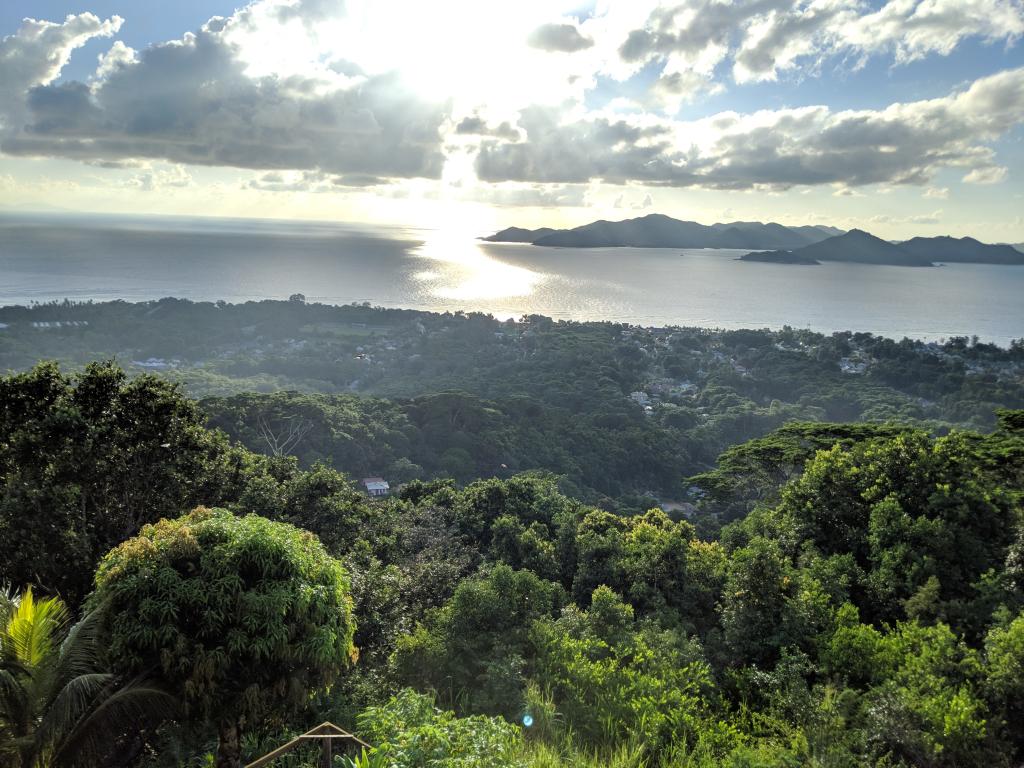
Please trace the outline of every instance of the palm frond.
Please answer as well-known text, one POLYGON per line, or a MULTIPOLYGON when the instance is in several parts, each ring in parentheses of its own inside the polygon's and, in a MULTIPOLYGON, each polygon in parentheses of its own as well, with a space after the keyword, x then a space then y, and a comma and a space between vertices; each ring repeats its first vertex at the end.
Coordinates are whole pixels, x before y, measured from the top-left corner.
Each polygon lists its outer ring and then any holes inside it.
POLYGON ((57 680, 68 681, 80 675, 95 671, 99 666, 99 635, 102 616, 97 609, 85 614, 82 619, 70 627, 60 646, 56 663, 55 676, 57 680))
POLYGON ((45 598, 37 601, 30 588, 25 591, 11 615, 3 632, 3 643, 5 650, 10 649, 10 655, 30 669, 35 669, 44 665, 52 656, 68 623, 70 615, 66 605, 58 598, 45 598))
POLYGON ((122 685, 116 677, 103 669, 100 643, 101 609, 91 611, 69 628, 69 612, 60 599, 37 599, 29 589, 20 595, 0 594, 0 615, 8 618, 0 624, 0 763, 29 768, 87 768, 104 765, 104 759, 125 743, 125 736, 137 734, 174 712, 176 702, 171 696, 139 679, 122 685))
POLYGON ((113 749, 129 734, 137 734, 174 715, 177 708, 177 701, 173 696, 141 679, 116 688, 116 681, 111 677, 106 687, 93 700, 90 707, 75 720, 75 726, 51 746, 51 765, 55 768, 100 766, 113 749))

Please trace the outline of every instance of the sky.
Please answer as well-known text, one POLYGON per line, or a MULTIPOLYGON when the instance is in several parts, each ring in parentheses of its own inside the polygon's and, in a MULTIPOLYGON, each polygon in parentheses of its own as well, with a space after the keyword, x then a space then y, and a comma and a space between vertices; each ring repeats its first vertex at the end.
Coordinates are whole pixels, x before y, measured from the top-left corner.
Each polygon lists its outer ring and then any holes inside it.
POLYGON ((179 0, 173 3, 132 0, 5 0, 0 6, 0 209, 321 219, 486 231, 508 226, 575 226, 598 218, 619 219, 656 212, 704 223, 738 220, 859 227, 892 239, 935 234, 971 235, 987 241, 1024 241, 1024 0, 556 0, 400 2, 396 0, 179 0))

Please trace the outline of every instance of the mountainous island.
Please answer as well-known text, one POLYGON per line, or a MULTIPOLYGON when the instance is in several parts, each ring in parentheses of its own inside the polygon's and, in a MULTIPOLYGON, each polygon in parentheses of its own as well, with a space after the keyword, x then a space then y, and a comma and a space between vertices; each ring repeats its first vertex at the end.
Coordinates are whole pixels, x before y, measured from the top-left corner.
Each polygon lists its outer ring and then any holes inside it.
POLYGON ((782 249, 749 253, 739 258, 744 261, 810 265, 828 261, 884 265, 923 267, 933 266, 937 263, 1011 264, 1024 264, 1024 254, 1007 245, 989 245, 969 237, 955 238, 946 236, 932 237, 917 237, 901 243, 892 243, 857 228, 843 234, 797 249, 782 249))
POLYGON ((750 251, 739 260, 797 265, 814 265, 825 261, 919 267, 933 266, 937 263, 1024 264, 1024 254, 1014 246, 986 244, 970 237, 916 237, 903 242, 893 243, 858 229, 847 231, 824 225, 788 227, 777 223, 743 222, 718 223, 710 225, 680 220, 661 214, 652 214, 616 222, 601 220, 571 229, 542 228, 533 230, 511 226, 480 240, 498 243, 523 243, 546 247, 591 248, 605 247, 746 249, 750 251))
POLYGON ((898 244, 901 249, 909 253, 918 255, 936 262, 953 263, 1024 264, 1024 254, 1010 245, 985 244, 971 237, 955 238, 947 236, 939 236, 930 238, 918 237, 898 244))
POLYGON ((575 228, 558 230, 547 228, 534 230, 512 227, 480 239, 490 242, 528 243, 539 246, 584 248, 611 247, 769 249, 791 250, 813 244, 842 233, 840 229, 824 226, 808 226, 788 227, 775 223, 749 222, 735 222, 704 225, 691 221, 683 221, 661 214, 651 214, 642 217, 615 222, 601 220, 575 228))

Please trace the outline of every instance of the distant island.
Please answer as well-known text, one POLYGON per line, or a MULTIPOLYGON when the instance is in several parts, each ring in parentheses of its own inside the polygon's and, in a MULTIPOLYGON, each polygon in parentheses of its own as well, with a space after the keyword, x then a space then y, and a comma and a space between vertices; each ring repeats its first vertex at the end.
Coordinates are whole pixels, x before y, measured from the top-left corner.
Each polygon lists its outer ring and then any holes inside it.
POLYGON ((746 254, 738 259, 744 261, 754 261, 770 263, 806 265, 820 265, 821 261, 808 257, 799 255, 791 251, 776 250, 774 251, 759 251, 746 254))
POLYGON ((520 243, 551 247, 580 248, 616 247, 653 248, 706 248, 748 250, 739 260, 794 265, 816 265, 824 261, 920 267, 933 266, 937 263, 958 263, 1024 265, 1024 245, 986 244, 970 237, 916 237, 903 242, 890 242, 858 229, 847 231, 825 225, 788 227, 777 223, 747 222, 740 221, 707 225, 676 219, 659 213, 641 217, 614 222, 602 220, 571 229, 538 228, 533 230, 512 226, 480 240, 498 243, 520 243))
POLYGON ((929 238, 919 237, 897 244, 901 249, 935 262, 952 263, 975 263, 1024 265, 1024 253, 1009 245, 985 244, 971 237, 955 238, 947 236, 929 238))
POLYGON ((817 264, 824 261, 918 267, 930 267, 938 263, 1011 264, 1024 264, 1024 254, 1007 245, 988 245, 969 237, 955 238, 946 236, 932 237, 917 237, 901 243, 892 243, 857 228, 845 233, 801 248, 754 252, 742 256, 739 260, 788 264, 817 264))
POLYGON ((813 244, 842 233, 841 229, 825 226, 805 226, 789 227, 774 223, 750 222, 735 222, 704 225, 691 221, 684 221, 660 214, 651 214, 642 217, 615 222, 602 220, 571 229, 542 228, 535 230, 512 227, 480 239, 490 242, 528 243, 539 246, 583 248, 610 247, 663 248, 709 248, 761 250, 780 249, 791 250, 813 244))

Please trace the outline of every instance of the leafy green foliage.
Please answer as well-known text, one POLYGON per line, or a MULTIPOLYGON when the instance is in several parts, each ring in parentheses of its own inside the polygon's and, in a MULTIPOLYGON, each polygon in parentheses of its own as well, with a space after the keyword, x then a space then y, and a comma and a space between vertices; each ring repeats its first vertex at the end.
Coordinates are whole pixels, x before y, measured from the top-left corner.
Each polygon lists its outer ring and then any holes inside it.
MULTIPOLYGON (((101 562, 91 606, 106 606, 98 671, 154 673, 184 706, 157 731, 141 728, 122 762, 151 768, 210 763, 233 766, 326 718, 347 725, 377 747, 356 759, 360 765, 689 766, 1007 766, 1024 760, 1020 731, 1024 646, 1024 432, 1019 412, 991 413, 1019 396, 1012 352, 965 344, 930 348, 841 333, 828 339, 801 332, 649 332, 603 324, 555 324, 538 317, 503 325, 482 316, 422 317, 422 333, 402 314, 350 307, 352 316, 377 321, 350 338, 335 326, 330 348, 372 347, 360 387, 395 399, 288 394, 217 401, 214 418, 249 442, 264 423, 273 433, 259 457, 202 428, 195 405, 156 379, 128 381, 105 367, 70 379, 47 367, 6 379, 4 532, 23 537, 0 545, 17 578, 80 579, 101 542, 135 535, 101 562), (164 413, 178 414, 186 460, 173 472, 131 445, 152 446, 150 422, 110 414, 164 413), (337 469, 381 466, 409 481, 388 499, 368 499, 337 469), (667 394, 646 413, 626 396, 662 374, 692 381, 686 394, 667 394), (837 372, 836 359, 854 353, 873 357, 863 379, 837 372), (683 493, 692 501, 658 510, 645 491, 683 493), (948 415, 996 428, 990 435, 946 429, 948 415), (786 423, 792 417, 870 418, 875 424, 786 423), (292 451, 275 450, 300 421, 312 423, 292 451), (201 510, 174 520, 185 507, 210 500, 231 510, 201 510), (709 469, 719 446, 755 434, 756 441, 731 448, 709 469), (966 363, 1006 374, 962 373, 966 363), (165 496, 147 495, 145 471, 165 496)), ((220 318, 259 317, 259 307, 226 310, 220 318)), ((7 662, 4 680, 36 683, 7 662)), ((157 311, 187 318, 192 308, 161 304, 157 311)), ((287 333, 301 333, 304 309, 295 309, 287 333)))
POLYGON ((58 598, 38 599, 30 589, 21 594, 0 596, 0 761, 12 768, 99 768, 138 753, 139 733, 173 712, 173 702, 169 695, 139 679, 121 681, 103 667, 98 615, 88 614, 74 626, 67 606, 58 598))
POLYGON ((620 732, 628 732, 655 752, 673 740, 683 744, 695 742, 698 733, 709 724, 704 720, 714 693, 710 667, 704 660, 699 645, 675 630, 660 630, 653 622, 635 622, 633 609, 606 586, 595 590, 586 612, 570 606, 558 620, 537 621, 534 631, 538 657, 536 679, 548 686, 567 726, 593 744, 614 745, 620 732))
POLYGON ((400 640, 395 650, 394 663, 398 679, 437 691, 446 701, 459 702, 467 710, 512 715, 518 710, 522 697, 522 674, 529 649, 529 629, 535 619, 556 614, 563 600, 562 590, 557 585, 541 580, 530 571, 515 571, 501 563, 482 578, 463 581, 443 609, 430 618, 429 625, 400 640))
MULTIPOLYGON (((646 329, 611 323, 556 322, 537 315, 504 322, 478 313, 437 314, 361 306, 337 306, 271 301, 233 305, 166 299, 158 302, 48 305, 0 308, 0 370, 25 370, 41 359, 56 359, 71 367, 106 358, 120 359, 133 375, 155 368, 205 401, 211 424, 261 454, 291 453, 307 468, 320 461, 353 476, 384 475, 398 482, 449 476, 461 482, 540 469, 563 476, 563 489, 573 496, 618 511, 645 511, 651 496, 685 502, 686 476, 704 477, 723 450, 793 422, 872 422, 871 426, 849 427, 851 438, 879 423, 896 421, 941 431, 953 426, 991 429, 997 408, 1024 408, 1021 371, 1024 343, 1005 349, 957 338, 941 345, 845 332, 828 336, 795 329, 722 331, 692 328, 646 329), (852 355, 869 366, 863 374, 843 374, 839 361, 852 355), (649 412, 628 398, 638 390, 652 397, 649 412), (45 331, 31 325, 37 321, 54 322, 45 331)), ((749 510, 740 498, 714 496, 702 506, 729 521, 749 510)), ((784 476, 799 472, 800 456, 782 455, 784 476)), ((741 481, 779 480, 773 471, 758 479, 755 474, 741 481)))
POLYGON ((312 534, 252 515, 238 518, 226 511, 198 508, 187 516, 144 527, 140 534, 108 553, 97 572, 93 603, 104 608, 111 658, 116 668, 128 674, 151 672, 180 698, 188 715, 219 723, 221 758, 238 762, 238 724, 258 723, 306 703, 313 692, 327 687, 356 656, 352 640, 354 629, 348 578, 340 563, 327 555, 312 534))
POLYGON ((55 364, 44 363, 23 374, 0 378, 0 562, 5 577, 18 586, 35 584, 61 594, 75 606, 88 592, 94 570, 104 552, 138 531, 142 525, 202 503, 215 503, 236 495, 254 460, 244 452, 231 448, 222 436, 204 429, 201 411, 166 380, 148 376, 129 380, 121 369, 109 364, 93 364, 74 377, 62 375, 55 364))
POLYGON ((433 697, 405 689, 385 703, 365 710, 358 719, 360 733, 376 746, 365 758, 365 765, 398 768, 506 768, 517 765, 518 728, 503 719, 483 716, 456 717, 453 712, 436 709, 433 697))

